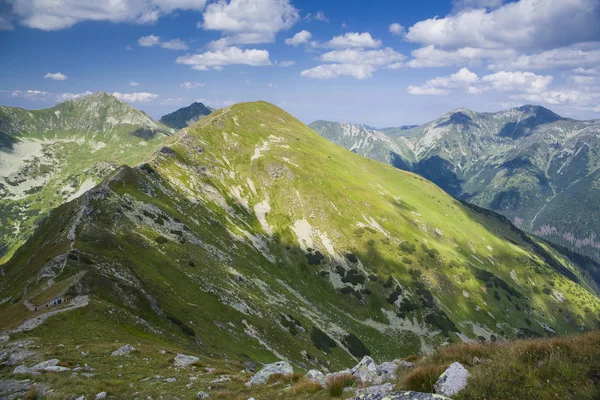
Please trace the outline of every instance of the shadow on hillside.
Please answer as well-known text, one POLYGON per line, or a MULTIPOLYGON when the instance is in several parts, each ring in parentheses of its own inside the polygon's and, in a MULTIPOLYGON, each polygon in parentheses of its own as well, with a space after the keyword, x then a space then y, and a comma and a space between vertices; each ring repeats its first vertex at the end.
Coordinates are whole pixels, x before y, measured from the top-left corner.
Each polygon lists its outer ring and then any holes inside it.
POLYGON ((9 135, 2 132, 0 132, 0 151, 5 152, 13 152, 14 150, 14 145, 19 142, 18 141, 18 140, 9 135))

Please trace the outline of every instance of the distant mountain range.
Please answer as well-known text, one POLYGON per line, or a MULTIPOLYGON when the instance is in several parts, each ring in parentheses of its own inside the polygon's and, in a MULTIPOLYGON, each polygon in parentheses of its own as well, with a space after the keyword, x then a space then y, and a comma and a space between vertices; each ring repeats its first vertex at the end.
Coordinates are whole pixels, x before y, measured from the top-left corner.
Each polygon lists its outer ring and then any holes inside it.
POLYGON ((354 124, 319 121, 309 125, 324 137, 357 153, 419 174, 437 184, 455 197, 502 214, 511 220, 516 226, 580 253, 600 259, 600 121, 579 121, 562 117, 543 107, 528 105, 496 113, 480 113, 465 109, 455 110, 424 125, 408 129, 387 129, 379 131, 354 124))
POLYGON ((192 124, 205 116, 210 114, 214 110, 199 102, 195 102, 188 106, 166 115, 159 119, 161 123, 171 128, 178 130, 182 129, 192 124))
POLYGON ((7 259, 33 231, 36 225, 52 209, 79 196, 102 181, 119 166, 124 164, 135 165, 149 152, 174 131, 111 95, 101 92, 62 103, 49 109, 37 110, 27 110, 0 106, 0 262, 7 259))

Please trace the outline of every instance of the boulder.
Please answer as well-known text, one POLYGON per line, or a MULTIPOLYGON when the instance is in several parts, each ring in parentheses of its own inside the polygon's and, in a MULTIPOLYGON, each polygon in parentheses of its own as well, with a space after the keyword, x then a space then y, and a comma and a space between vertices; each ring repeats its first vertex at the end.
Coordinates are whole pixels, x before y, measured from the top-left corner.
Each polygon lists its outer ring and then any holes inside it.
POLYGON ((395 363, 400 367, 409 369, 410 368, 414 368, 415 366, 415 364, 414 363, 402 360, 395 360, 395 363))
POLYGON ((379 367, 375 362, 370 356, 366 356, 351 370, 351 374, 356 378, 359 383, 364 384, 380 384, 385 380, 379 367))
POLYGON ((117 356, 126 355, 136 350, 134 347, 128 344, 121 347, 117 350, 112 353, 111 356, 117 356))
POLYGON ((182 354, 177 354, 174 361, 174 367, 181 368, 186 368, 195 363, 199 361, 199 358, 194 356, 190 356, 182 354))
POLYGON ((453 396, 459 392, 467 386, 467 380, 470 374, 461 363, 456 362, 451 364, 439 378, 434 386, 435 392, 445 396, 453 396))
POLYGON ((389 393, 363 394, 359 395, 353 398, 353 400, 451 400, 444 396, 435 394, 407 391, 400 391, 398 392, 389 393))
POLYGON ((244 362, 245 370, 252 373, 256 371, 257 364, 255 362, 249 361, 244 362))
POLYGON ((107 393, 104 391, 97 394, 96 393, 95 400, 105 400, 107 397, 107 393))
POLYGON ((324 374, 320 371, 315 369, 311 369, 305 376, 305 378, 312 382, 317 383, 323 387, 327 386, 326 385, 326 378, 324 374))
POLYGON ((289 375, 293 374, 293 369, 290 363, 286 361, 281 361, 275 363, 264 365, 262 369, 255 375, 252 378, 248 384, 249 385, 265 384, 268 380, 271 375, 281 374, 282 375, 289 375))
POLYGON ((211 396, 207 393, 203 391, 201 391, 197 393, 195 397, 197 399, 206 399, 210 397, 211 396))
POLYGON ((41 371, 48 372, 60 372, 69 371, 70 369, 66 367, 58 366, 59 360, 57 359, 52 359, 37 364, 30 368, 26 367, 22 365, 15 368, 13 372, 14 374, 23 373, 36 373, 41 371))
POLYGON ((386 381, 392 379, 396 377, 396 371, 397 371, 399 367, 397 363, 391 362, 385 362, 379 365, 379 369, 381 373, 383 376, 384 381, 386 381))

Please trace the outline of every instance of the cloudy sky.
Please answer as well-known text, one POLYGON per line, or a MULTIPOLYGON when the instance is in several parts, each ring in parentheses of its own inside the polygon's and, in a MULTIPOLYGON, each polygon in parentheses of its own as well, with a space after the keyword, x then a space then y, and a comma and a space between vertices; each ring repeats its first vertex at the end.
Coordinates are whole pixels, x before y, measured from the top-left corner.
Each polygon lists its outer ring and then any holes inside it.
POLYGON ((45 108, 88 92, 101 91, 112 93, 156 118, 196 100, 217 108, 236 102, 263 99, 277 104, 307 123, 317 119, 352 121, 380 127, 423 123, 455 108, 465 107, 480 111, 493 111, 524 104, 541 104, 565 116, 584 119, 600 118, 600 0, 402 0, 345 0, 341 2, 310 0, 0 0, 0 104, 30 108, 45 108))

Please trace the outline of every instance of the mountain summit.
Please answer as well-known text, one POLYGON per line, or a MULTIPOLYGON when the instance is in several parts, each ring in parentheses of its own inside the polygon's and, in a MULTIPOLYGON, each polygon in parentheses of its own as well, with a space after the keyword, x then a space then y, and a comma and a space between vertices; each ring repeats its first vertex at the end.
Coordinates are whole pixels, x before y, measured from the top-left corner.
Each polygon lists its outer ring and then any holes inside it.
POLYGON ((213 111, 212 109, 199 102, 195 102, 188 106, 166 115, 161 118, 160 122, 167 126, 177 130, 182 129, 192 124, 213 111))

